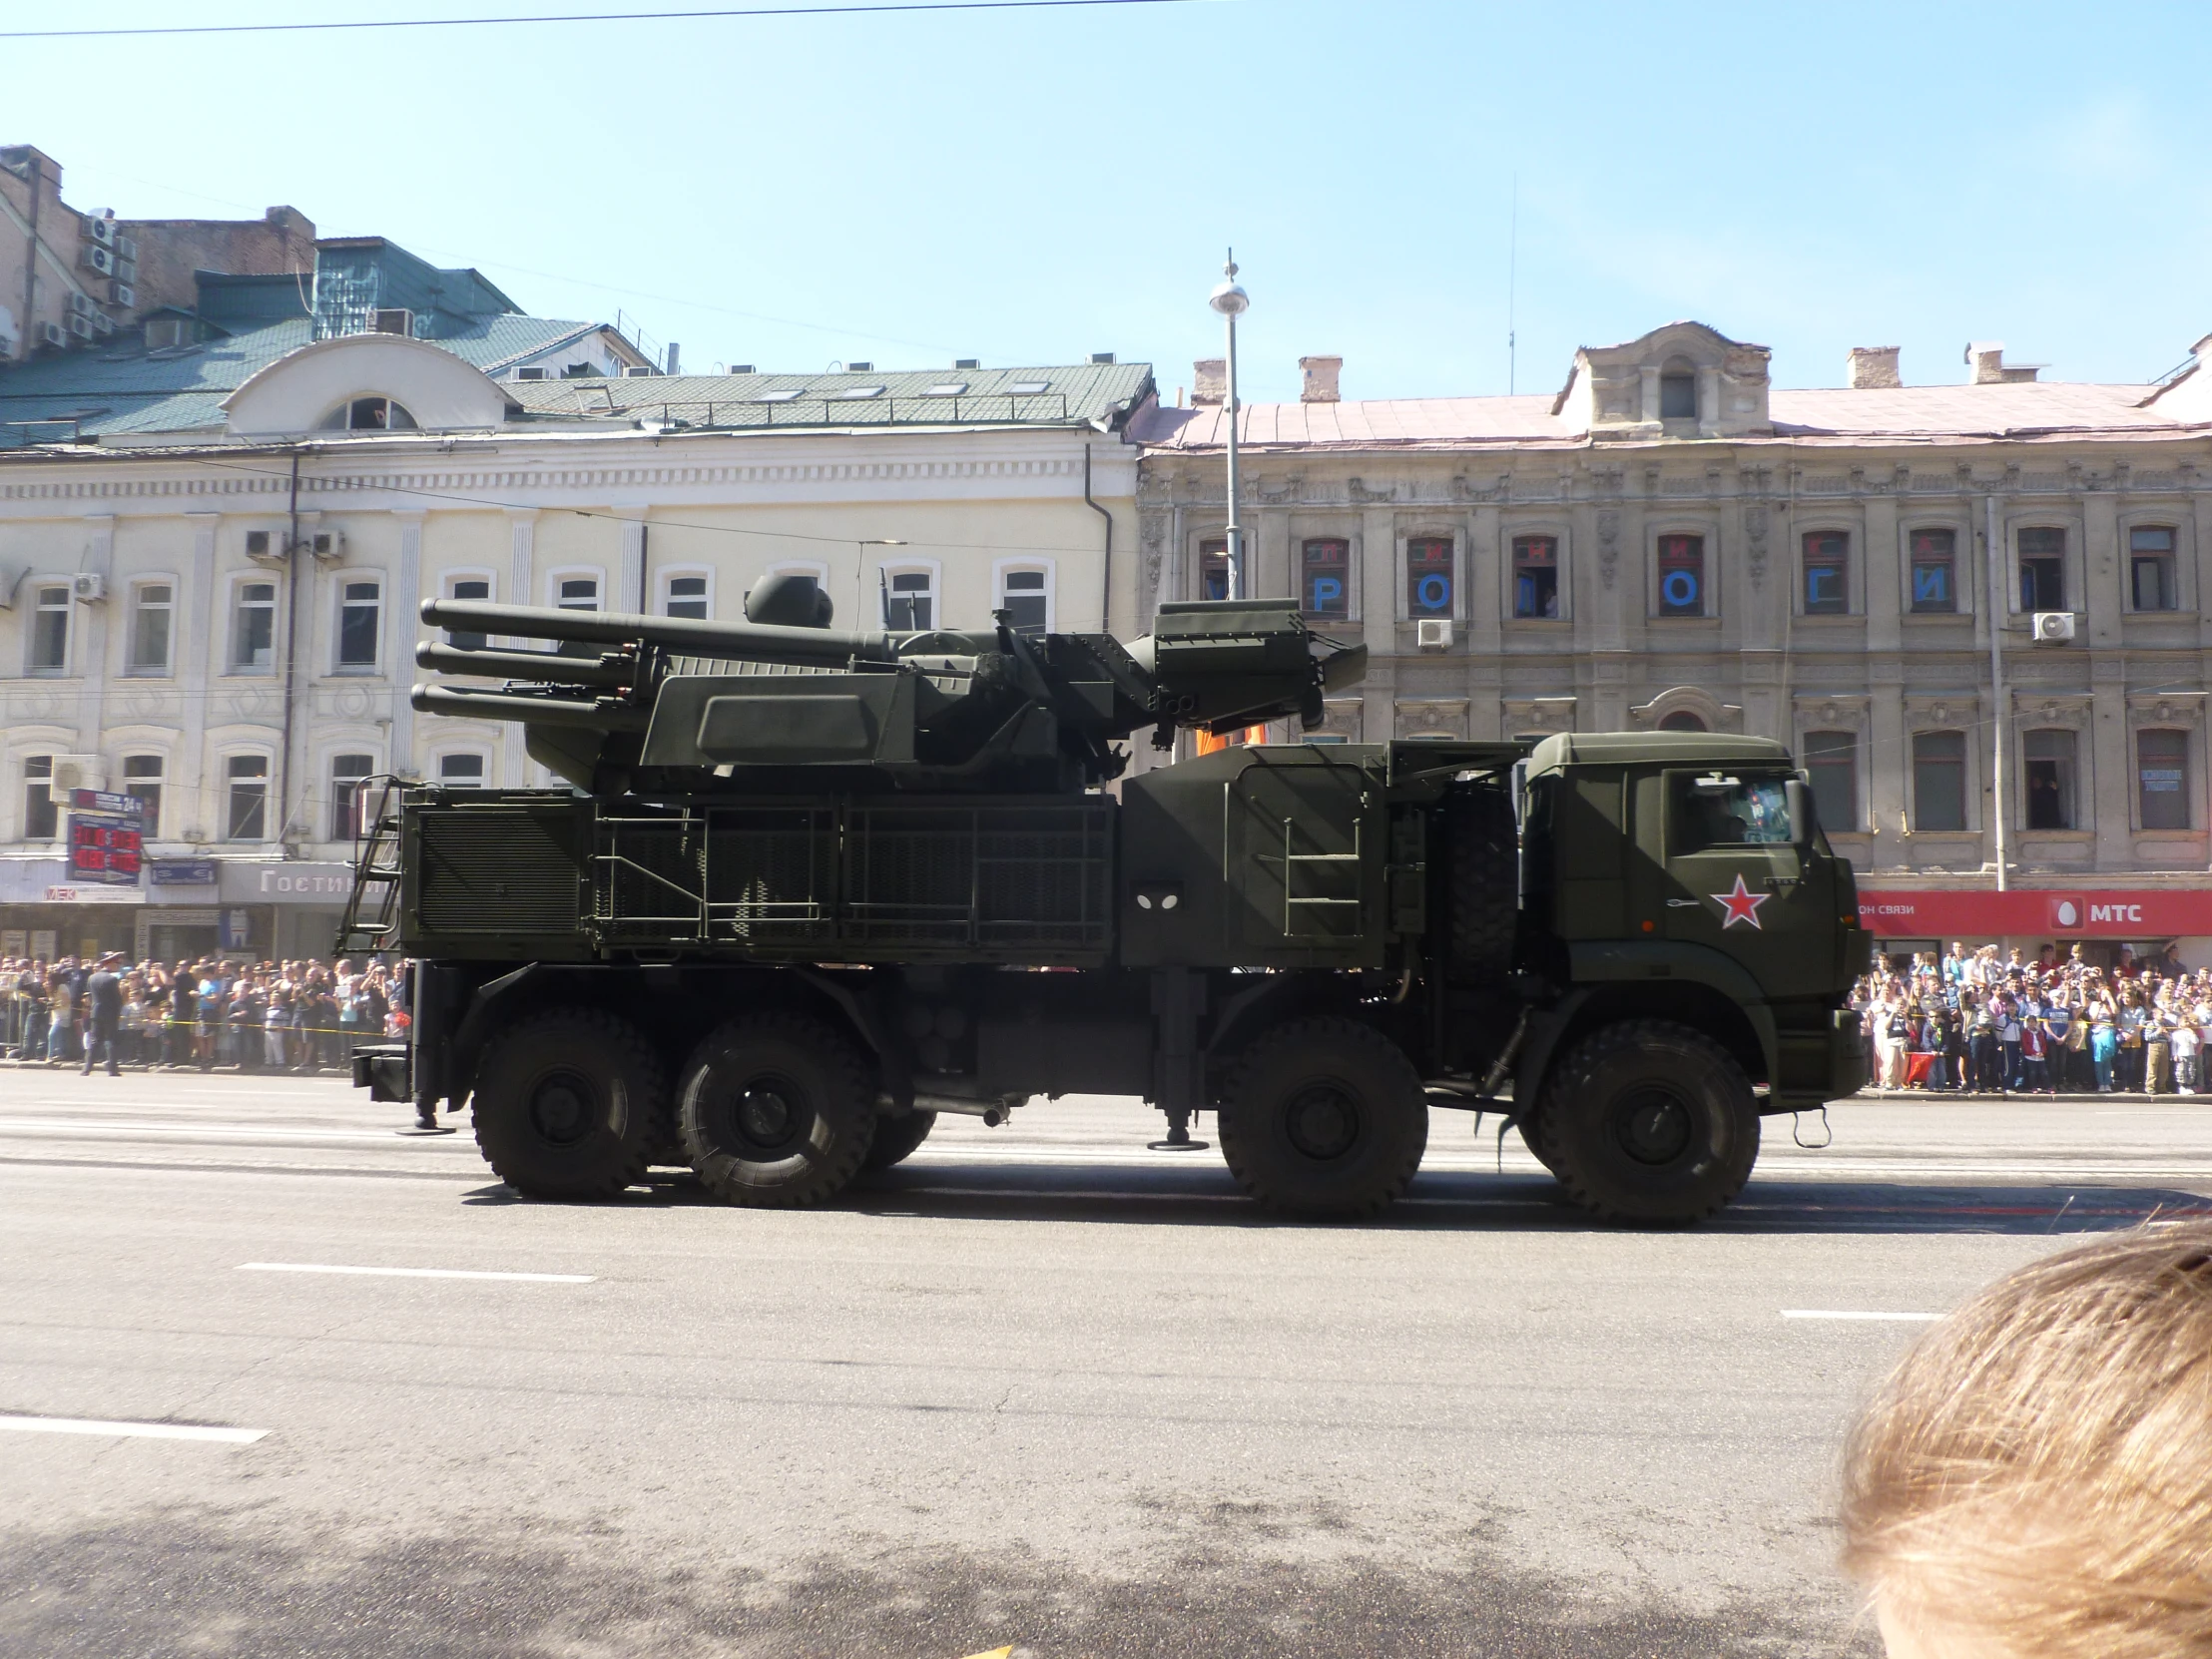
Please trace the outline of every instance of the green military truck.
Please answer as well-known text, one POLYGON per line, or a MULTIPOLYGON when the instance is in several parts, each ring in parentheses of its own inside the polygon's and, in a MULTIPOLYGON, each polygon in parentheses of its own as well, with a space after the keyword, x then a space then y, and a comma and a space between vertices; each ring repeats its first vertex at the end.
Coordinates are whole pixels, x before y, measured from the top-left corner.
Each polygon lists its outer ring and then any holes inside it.
POLYGON ((740 1205, 809 1205, 913 1152, 943 1112, 986 1118, 1068 1093, 1141 1095, 1166 1115, 1171 1145, 1207 1110, 1237 1181, 1269 1209, 1308 1217, 1366 1217, 1392 1203, 1418 1170, 1434 1108, 1501 1112, 1581 1207, 1620 1222, 1693 1223, 1730 1202, 1754 1166, 1762 1117, 1817 1107, 1862 1085, 1862 1047, 1844 996, 1869 957, 1850 867, 1827 846, 1787 750, 1768 740, 1706 734, 1564 735, 1529 744, 1434 741, 1239 746, 1125 778, 1115 738, 1321 715, 1321 693, 1358 678, 1365 653, 1319 638, 1284 601, 1169 605, 1146 641, 988 631, 898 636, 831 633, 826 600, 802 578, 755 590, 744 626, 429 601, 424 619, 467 637, 545 638, 553 651, 424 644, 417 660, 451 678, 415 691, 418 708, 523 721, 530 752, 573 787, 491 791, 393 785, 363 847, 341 950, 395 949, 412 960, 409 1040, 356 1051, 355 1081, 423 1115, 472 1103, 478 1144, 504 1182, 545 1199, 612 1196, 657 1164, 688 1164, 711 1191, 740 1205))

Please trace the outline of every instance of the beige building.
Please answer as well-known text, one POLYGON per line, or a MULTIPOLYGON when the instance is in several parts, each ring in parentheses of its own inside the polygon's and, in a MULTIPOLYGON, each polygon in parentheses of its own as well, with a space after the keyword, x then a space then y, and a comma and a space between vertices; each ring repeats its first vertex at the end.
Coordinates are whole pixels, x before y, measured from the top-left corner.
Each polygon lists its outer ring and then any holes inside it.
MULTIPOLYGON (((1684 321, 1616 346, 1581 349, 1556 395, 1341 402, 1336 358, 1307 358, 1304 401, 1245 407, 1240 424, 1251 593, 1299 595, 1307 614, 1372 648, 1367 685, 1330 706, 1330 735, 1370 740, 1437 732, 1478 738, 1693 725, 1785 739, 1812 772, 1827 831, 1860 870, 1871 919, 1892 936, 2204 938, 2211 934, 2205 703, 2212 677, 2212 531, 2203 510, 2212 474, 2212 337, 2181 372, 2156 385, 2049 382, 1988 344, 1972 347, 1962 383, 1905 385, 1894 348, 1853 352, 1845 387, 1794 391, 1770 386, 1767 350, 1684 321)), ((1199 364, 1199 407, 1149 409, 1132 427, 1145 452, 1140 502, 1142 607, 1220 588, 1225 420, 1215 365, 1199 364)))

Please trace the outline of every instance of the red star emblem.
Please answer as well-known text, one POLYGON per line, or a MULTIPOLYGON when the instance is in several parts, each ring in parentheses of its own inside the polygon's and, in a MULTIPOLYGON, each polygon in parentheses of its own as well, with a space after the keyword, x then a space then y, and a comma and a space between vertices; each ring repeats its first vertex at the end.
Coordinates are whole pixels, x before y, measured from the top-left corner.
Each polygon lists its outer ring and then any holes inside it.
POLYGON ((1740 921, 1747 923, 1755 929, 1763 929, 1757 913, 1760 906, 1773 895, 1764 892, 1755 894, 1749 890, 1741 872, 1738 872, 1732 892, 1709 894, 1723 906, 1723 930, 1740 921))

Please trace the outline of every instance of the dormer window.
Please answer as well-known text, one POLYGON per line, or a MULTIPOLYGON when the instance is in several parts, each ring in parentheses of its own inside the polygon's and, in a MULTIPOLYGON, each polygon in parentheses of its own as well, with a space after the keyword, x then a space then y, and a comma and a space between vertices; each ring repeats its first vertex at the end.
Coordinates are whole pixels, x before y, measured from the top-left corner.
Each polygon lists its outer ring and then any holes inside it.
POLYGON ((1660 416, 1663 420, 1680 419, 1694 420, 1698 417, 1696 375, 1693 367, 1678 361, 1668 365, 1660 375, 1660 416))
POLYGON ((419 423, 405 406, 387 397, 370 396, 353 399, 335 409, 321 422, 320 430, 361 430, 366 431, 416 429, 419 423))

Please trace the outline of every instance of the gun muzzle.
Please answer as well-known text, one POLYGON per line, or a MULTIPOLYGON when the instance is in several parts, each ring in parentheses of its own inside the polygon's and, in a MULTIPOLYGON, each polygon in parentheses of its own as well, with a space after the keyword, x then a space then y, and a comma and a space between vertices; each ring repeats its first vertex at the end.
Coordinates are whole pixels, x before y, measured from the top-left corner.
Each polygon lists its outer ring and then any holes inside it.
POLYGON ((893 638, 886 634, 762 624, 722 624, 689 619, 491 604, 486 602, 432 598, 421 603, 423 622, 450 630, 613 646, 647 644, 684 655, 799 666, 843 668, 853 660, 893 663, 898 655, 893 638))
POLYGON ((519 695, 419 684, 410 691, 410 706, 417 711, 451 717, 495 720, 535 725, 585 728, 608 732, 643 732, 649 723, 649 712, 607 702, 519 695))
POLYGON ((441 673, 504 680, 536 681, 551 684, 611 689, 626 688, 637 683, 636 662, 611 654, 598 660, 545 652, 510 650, 468 650, 426 641, 418 643, 414 655, 417 666, 441 673))

